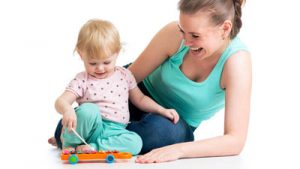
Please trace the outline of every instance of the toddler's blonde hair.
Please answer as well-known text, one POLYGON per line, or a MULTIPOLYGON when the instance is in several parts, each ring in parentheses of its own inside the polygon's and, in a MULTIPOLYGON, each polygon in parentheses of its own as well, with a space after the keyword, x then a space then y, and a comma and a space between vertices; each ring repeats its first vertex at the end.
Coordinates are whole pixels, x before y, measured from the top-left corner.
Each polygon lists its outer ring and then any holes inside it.
POLYGON ((104 59, 120 52, 121 48, 120 36, 119 35, 118 31, 114 25, 111 22, 103 20, 97 19, 94 19, 90 20, 82 26, 79 33, 78 38, 75 49, 78 53, 82 53, 87 57, 90 59, 104 59))

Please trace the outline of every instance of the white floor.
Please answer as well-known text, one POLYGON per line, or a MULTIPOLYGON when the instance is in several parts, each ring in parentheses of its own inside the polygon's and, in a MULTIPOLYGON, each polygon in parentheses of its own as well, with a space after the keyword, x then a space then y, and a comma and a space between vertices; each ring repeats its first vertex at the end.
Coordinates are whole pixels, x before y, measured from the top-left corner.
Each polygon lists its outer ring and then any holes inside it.
POLYGON ((242 169, 265 168, 300 168, 299 160, 299 156, 295 153, 291 156, 287 154, 282 154, 282 150, 275 151, 279 149, 276 148, 271 152, 268 150, 259 149, 257 146, 256 150, 250 151, 246 151, 239 156, 206 158, 183 159, 176 161, 164 163, 152 164, 138 164, 134 162, 135 157, 130 160, 126 161, 116 161, 115 163, 109 164, 104 162, 80 163, 74 165, 66 163, 61 161, 59 157, 60 151, 54 148, 48 147, 45 144, 42 149, 36 147, 35 152, 21 152, 17 154, 12 154, 2 157, 1 164, 0 163, 1 168, 11 168, 15 169, 20 168, 41 169, 39 168, 48 169, 89 169, 110 168, 135 169, 142 168, 146 169, 151 168, 168 169, 172 169, 176 168, 183 169, 188 167, 190 169, 212 169, 216 168, 229 169, 242 169))
POLYGON ((57 157, 58 153, 58 152, 54 150, 50 150, 48 155, 52 156, 52 158, 50 158, 56 165, 51 166, 54 168, 72 169, 74 168, 78 169, 82 169, 89 168, 87 169, 106 168, 113 168, 111 167, 117 168, 132 169, 143 168, 147 169, 148 168, 154 168, 156 167, 162 169, 187 168, 186 167, 193 169, 193 168, 197 169, 202 168, 200 169, 213 168, 222 168, 235 169, 244 168, 243 165, 243 159, 240 157, 231 157, 213 158, 185 159, 174 162, 163 163, 157 164, 140 164, 134 163, 134 161, 135 157, 128 161, 117 162, 115 163, 109 164, 104 162, 92 163, 79 163, 75 165, 67 164, 61 164, 61 161, 57 160, 57 158, 53 158, 53 156, 57 157))
MULTIPOLYGON (((177 1, 171 0, 134 0, 130 1, 108 0, 63 1, 59 0, 44 1, 34 0, 14 0, 0 2, 0 102, 0 147, 0 169, 58 169, 129 168, 152 168, 163 169, 186 168, 208 169, 220 168, 235 169, 278 168, 300 168, 300 134, 300 116, 299 105, 300 88, 299 74, 300 70, 299 61, 299 52, 300 26, 297 21, 299 14, 299 1, 293 0, 280 1, 268 0, 255 0, 247 1, 243 13, 243 27, 239 36, 248 46, 252 54, 253 66, 253 85, 250 126, 247 142, 241 155, 233 157, 224 157, 183 159, 173 162, 143 165, 134 163, 134 159, 127 162, 110 164, 102 163, 86 163, 75 165, 64 164, 59 158, 59 151, 47 144, 47 138, 53 134, 56 123, 60 117, 56 112, 53 105, 55 100, 77 72, 83 70, 82 64, 77 55, 73 56, 73 51, 78 32, 83 23, 92 18, 100 18, 112 21, 120 31, 122 42, 124 42, 124 50, 119 56, 118 65, 123 65, 133 61, 145 47, 152 37, 162 26, 171 21, 178 20, 177 1)), ((223 134, 223 112, 219 112, 216 116, 202 124, 196 131, 196 140, 223 134)))
MULTIPOLYGON (((260 120, 257 119, 257 112, 253 112, 253 116, 250 127, 248 140, 244 150, 239 156, 223 157, 203 158, 183 159, 171 162, 155 164, 138 164, 134 162, 135 157, 127 161, 117 161, 116 163, 110 164, 104 162, 80 163, 73 165, 64 162, 60 160, 60 151, 57 149, 47 144, 47 139, 50 133, 52 133, 53 127, 45 127, 45 124, 38 127, 40 123, 37 123, 36 127, 37 131, 26 133, 25 130, 32 130, 34 125, 25 125, 25 123, 20 123, 19 134, 13 133, 6 135, 10 138, 14 138, 14 140, 4 141, 3 147, 0 151, 5 152, 1 156, 0 168, 10 168, 17 169, 21 168, 40 169, 83 169, 116 168, 132 169, 139 168, 155 168, 164 169, 185 168, 210 169, 214 168, 231 169, 243 169, 266 168, 300 168, 299 157, 300 148, 299 143, 299 137, 296 137, 296 133, 291 133, 290 126, 293 126, 299 129, 299 125, 293 122, 292 120, 290 124, 285 123, 285 126, 281 127, 276 126, 279 119, 275 119, 275 121, 267 124, 262 124, 260 120), (45 130, 46 132, 38 131, 39 128, 45 130)), ((198 139, 220 134, 222 129, 220 121, 223 121, 223 112, 219 112, 211 121, 206 123, 195 132, 197 140, 198 139), (202 131, 210 131, 208 132, 201 132, 202 131)), ((9 131, 8 127, 5 131, 9 131)), ((3 133, 8 134, 8 132, 3 133)))

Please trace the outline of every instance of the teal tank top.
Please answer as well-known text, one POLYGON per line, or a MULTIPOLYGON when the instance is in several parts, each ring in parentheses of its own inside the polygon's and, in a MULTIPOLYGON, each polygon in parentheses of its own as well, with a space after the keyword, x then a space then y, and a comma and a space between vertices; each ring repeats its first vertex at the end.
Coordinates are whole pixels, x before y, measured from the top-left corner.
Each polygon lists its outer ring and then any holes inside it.
POLYGON ((242 43, 238 37, 235 37, 230 43, 224 51, 212 71, 204 81, 200 82, 195 82, 187 78, 180 69, 180 65, 182 64, 184 56, 188 52, 189 48, 182 43, 178 51, 174 55, 170 57, 148 76, 144 80, 143 82, 146 88, 154 99, 161 105, 167 108, 173 108, 179 113, 180 117, 186 121, 191 126, 198 127, 202 121, 208 119, 221 109, 224 108, 225 98, 225 92, 220 85, 223 68, 225 63, 228 58, 238 51, 243 50, 247 50, 246 46, 242 43))

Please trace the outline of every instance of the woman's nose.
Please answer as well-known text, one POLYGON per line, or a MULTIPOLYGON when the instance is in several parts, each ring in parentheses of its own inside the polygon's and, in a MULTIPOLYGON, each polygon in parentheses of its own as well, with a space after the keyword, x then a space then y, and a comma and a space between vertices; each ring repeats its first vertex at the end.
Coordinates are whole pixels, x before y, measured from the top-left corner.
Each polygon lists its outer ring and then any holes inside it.
POLYGON ((188 35, 183 34, 182 37, 184 40, 184 45, 187 46, 191 46, 192 42, 191 41, 187 36, 188 35))
POLYGON ((192 44, 192 42, 187 40, 188 39, 184 39, 184 45, 187 46, 191 46, 192 44))

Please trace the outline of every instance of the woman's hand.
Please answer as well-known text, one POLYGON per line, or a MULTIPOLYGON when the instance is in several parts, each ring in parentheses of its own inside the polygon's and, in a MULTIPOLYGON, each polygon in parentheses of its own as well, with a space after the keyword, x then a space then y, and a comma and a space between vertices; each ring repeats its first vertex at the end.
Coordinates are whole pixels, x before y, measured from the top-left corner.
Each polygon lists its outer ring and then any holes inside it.
POLYGON ((169 119, 175 124, 179 121, 179 116, 177 112, 175 111, 177 110, 171 109, 162 109, 159 113, 169 119))
POLYGON ((72 111, 68 111, 64 113, 63 112, 62 124, 64 128, 67 127, 69 132, 70 132, 72 128, 75 130, 76 130, 77 120, 76 114, 74 110, 72 111))
POLYGON ((182 153, 183 154, 178 147, 178 143, 177 145, 175 144, 176 145, 172 145, 156 149, 153 150, 148 153, 137 157, 135 161, 137 163, 156 163, 172 161, 176 160, 182 157, 182 153))

